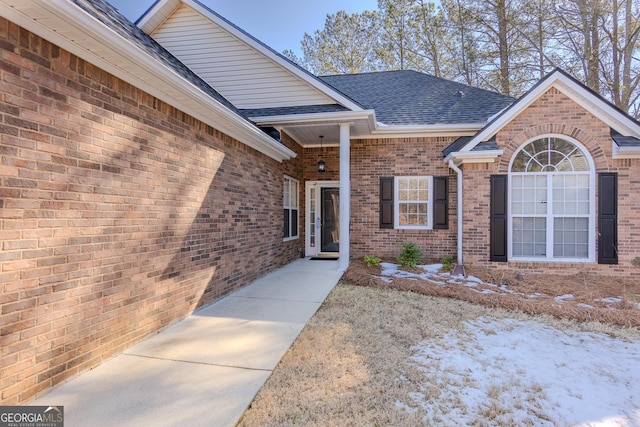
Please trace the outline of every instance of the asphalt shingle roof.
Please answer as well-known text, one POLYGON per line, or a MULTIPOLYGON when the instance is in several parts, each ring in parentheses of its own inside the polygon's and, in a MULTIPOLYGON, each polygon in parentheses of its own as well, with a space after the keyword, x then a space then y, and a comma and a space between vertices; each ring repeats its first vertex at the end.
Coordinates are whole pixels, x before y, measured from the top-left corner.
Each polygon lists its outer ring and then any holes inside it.
POLYGON ((368 109, 375 109, 378 122, 390 125, 424 125, 486 123, 487 119, 514 102, 514 98, 490 91, 469 86, 416 71, 403 70, 395 71, 325 76, 319 77, 324 81, 368 109))
POLYGON ((624 136, 612 129, 610 129, 610 133, 613 140, 619 147, 640 147, 640 139, 630 136, 624 136))

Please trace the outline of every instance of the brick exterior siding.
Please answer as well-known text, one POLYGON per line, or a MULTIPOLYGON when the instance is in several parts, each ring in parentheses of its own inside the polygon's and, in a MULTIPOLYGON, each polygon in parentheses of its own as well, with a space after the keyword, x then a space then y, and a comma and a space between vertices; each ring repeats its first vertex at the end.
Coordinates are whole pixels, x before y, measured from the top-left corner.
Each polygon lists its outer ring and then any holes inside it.
POLYGON ((121 352, 128 346, 200 307, 299 257, 300 241, 283 243, 282 220, 283 174, 302 179, 301 147, 285 138, 285 143, 300 156, 280 164, 128 84, 11 23, 0 18, 0 302, 0 404, 7 405, 25 403, 44 390, 121 352))
POLYGON ((395 258, 402 250, 401 245, 404 241, 418 244, 426 261, 438 260, 445 255, 456 255, 457 223, 456 217, 457 191, 456 176, 443 161, 442 150, 452 142, 454 138, 402 138, 398 139, 364 139, 351 141, 351 255, 356 258, 370 255, 395 258), (444 230, 410 230, 382 229, 379 225, 380 178, 392 176, 449 176, 449 228, 444 230))
POLYGON ((612 143, 609 126, 556 89, 551 88, 524 111, 508 123, 496 136, 497 145, 505 152, 494 164, 463 164, 464 182, 463 247, 465 263, 501 269, 522 269, 540 272, 549 271, 564 274, 574 274, 579 271, 598 272, 607 274, 630 275, 636 272, 630 261, 640 255, 639 225, 640 209, 633 196, 639 194, 640 172, 640 159, 613 160, 611 156, 612 143), (524 144, 547 134, 563 135, 573 138, 585 146, 593 160, 597 172, 618 172, 618 215, 619 265, 599 265, 595 263, 529 262, 489 262, 489 175, 494 174, 507 174, 513 154, 524 144))

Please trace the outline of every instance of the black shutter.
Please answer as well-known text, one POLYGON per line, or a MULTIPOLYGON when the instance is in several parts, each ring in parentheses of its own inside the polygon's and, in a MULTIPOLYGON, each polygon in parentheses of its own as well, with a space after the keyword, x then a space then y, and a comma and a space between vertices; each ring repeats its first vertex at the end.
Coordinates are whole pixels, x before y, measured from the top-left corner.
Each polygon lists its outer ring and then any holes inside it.
POLYGON ((433 216, 433 229, 448 229, 448 179, 447 175, 442 177, 434 177, 434 193, 433 216))
POLYGON ((507 175, 491 175, 490 180, 490 261, 503 262, 507 262, 507 206, 508 194, 507 175))
POLYGON ((394 219, 393 215, 394 209, 394 177, 380 177, 380 228, 394 228, 394 219))
POLYGON ((618 196, 617 179, 617 173, 598 173, 598 235, 599 239, 598 246, 598 264, 618 264, 618 247, 617 224, 617 200, 618 196))

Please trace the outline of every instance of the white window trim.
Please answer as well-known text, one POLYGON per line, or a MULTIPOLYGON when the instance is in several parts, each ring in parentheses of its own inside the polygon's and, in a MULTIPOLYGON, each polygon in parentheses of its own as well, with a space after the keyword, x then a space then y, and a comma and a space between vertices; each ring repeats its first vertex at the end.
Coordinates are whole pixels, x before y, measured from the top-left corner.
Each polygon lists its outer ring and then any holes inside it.
POLYGON ((429 230, 433 229, 433 199, 434 195, 433 182, 433 176, 394 176, 394 228, 397 229, 420 230, 429 230), (401 202, 398 197, 399 191, 399 179, 411 179, 413 178, 427 178, 429 187, 428 193, 427 212, 427 226, 419 225, 399 225, 400 216, 399 207, 401 202))
MULTIPOLYGON (((285 204, 283 199, 283 209, 296 209, 298 213, 297 227, 295 231, 295 235, 291 235, 290 237, 284 237, 283 242, 293 241, 294 240, 298 240, 300 236, 300 219, 299 221, 300 215, 300 184, 299 180, 289 176, 285 175, 284 174, 283 185, 288 179, 291 183, 295 183, 297 188, 296 192, 297 196, 296 198, 298 202, 297 206, 293 206, 285 204)), ((283 187, 283 197, 284 195, 284 185, 283 187)), ((293 232, 295 230, 289 230, 293 232)), ((291 224, 291 221, 288 223, 291 224)))
MULTIPOLYGON (((513 154, 510 161, 508 169, 508 200, 507 251, 509 261, 528 262, 578 263, 592 263, 596 262, 596 238, 595 234, 596 224, 596 171, 594 162, 590 153, 583 144, 571 137, 566 135, 556 134, 543 134, 532 138, 523 143, 513 154), (585 156, 590 170, 579 172, 580 174, 589 173, 589 200, 590 204, 589 215, 589 235, 588 244, 589 246, 587 258, 553 258, 553 251, 548 249, 553 249, 553 229, 547 226, 547 255, 545 258, 537 257, 517 257, 513 255, 513 243, 512 239, 513 233, 513 217, 511 205, 512 189, 512 176, 517 175, 522 175, 525 173, 512 173, 511 170, 515 159, 522 149, 532 142, 544 138, 556 138, 563 139, 573 144, 581 150, 585 156)), ((553 199, 550 198, 552 189, 547 186, 548 195, 548 202, 553 199)), ((543 217, 548 218, 550 214, 548 213, 543 217)), ((576 174, 574 171, 566 174, 576 174)), ((562 174, 561 171, 556 174, 562 174)))

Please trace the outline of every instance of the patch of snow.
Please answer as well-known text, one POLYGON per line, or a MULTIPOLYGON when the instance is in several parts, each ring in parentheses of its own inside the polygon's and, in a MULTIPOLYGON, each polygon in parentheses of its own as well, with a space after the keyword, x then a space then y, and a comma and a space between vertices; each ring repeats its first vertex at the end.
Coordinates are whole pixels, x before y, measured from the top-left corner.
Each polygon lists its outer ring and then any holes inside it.
POLYGON ((443 264, 433 264, 429 265, 424 265, 418 266, 428 272, 433 273, 439 273, 443 266, 443 264))
POLYGON ((484 282, 480 279, 474 276, 468 275, 466 278, 467 281, 472 282, 483 284, 484 282))
POLYGON ((478 290, 473 288, 470 288, 470 290, 478 293, 485 294, 494 294, 497 292, 487 289, 482 289, 478 290))
POLYGON ((610 297, 606 298, 595 300, 598 301, 609 303, 618 303, 622 302, 622 298, 610 297))
POLYGON ((558 302, 562 302, 563 300, 572 299, 574 298, 574 295, 570 294, 566 294, 564 295, 558 296, 553 299, 557 301, 558 302))
POLYGON ((425 341, 415 347, 411 362, 424 374, 422 383, 417 385, 408 402, 397 402, 395 406, 411 411, 421 407, 425 413, 424 422, 430 425, 471 425, 489 411, 493 410, 495 424, 550 426, 564 425, 581 426, 610 426, 627 427, 640 426, 640 341, 627 341, 600 334, 561 330, 533 321, 481 318, 466 324, 466 332, 453 330, 442 338, 425 341), (448 402, 441 407, 428 397, 432 390, 437 390, 439 402, 448 402))

